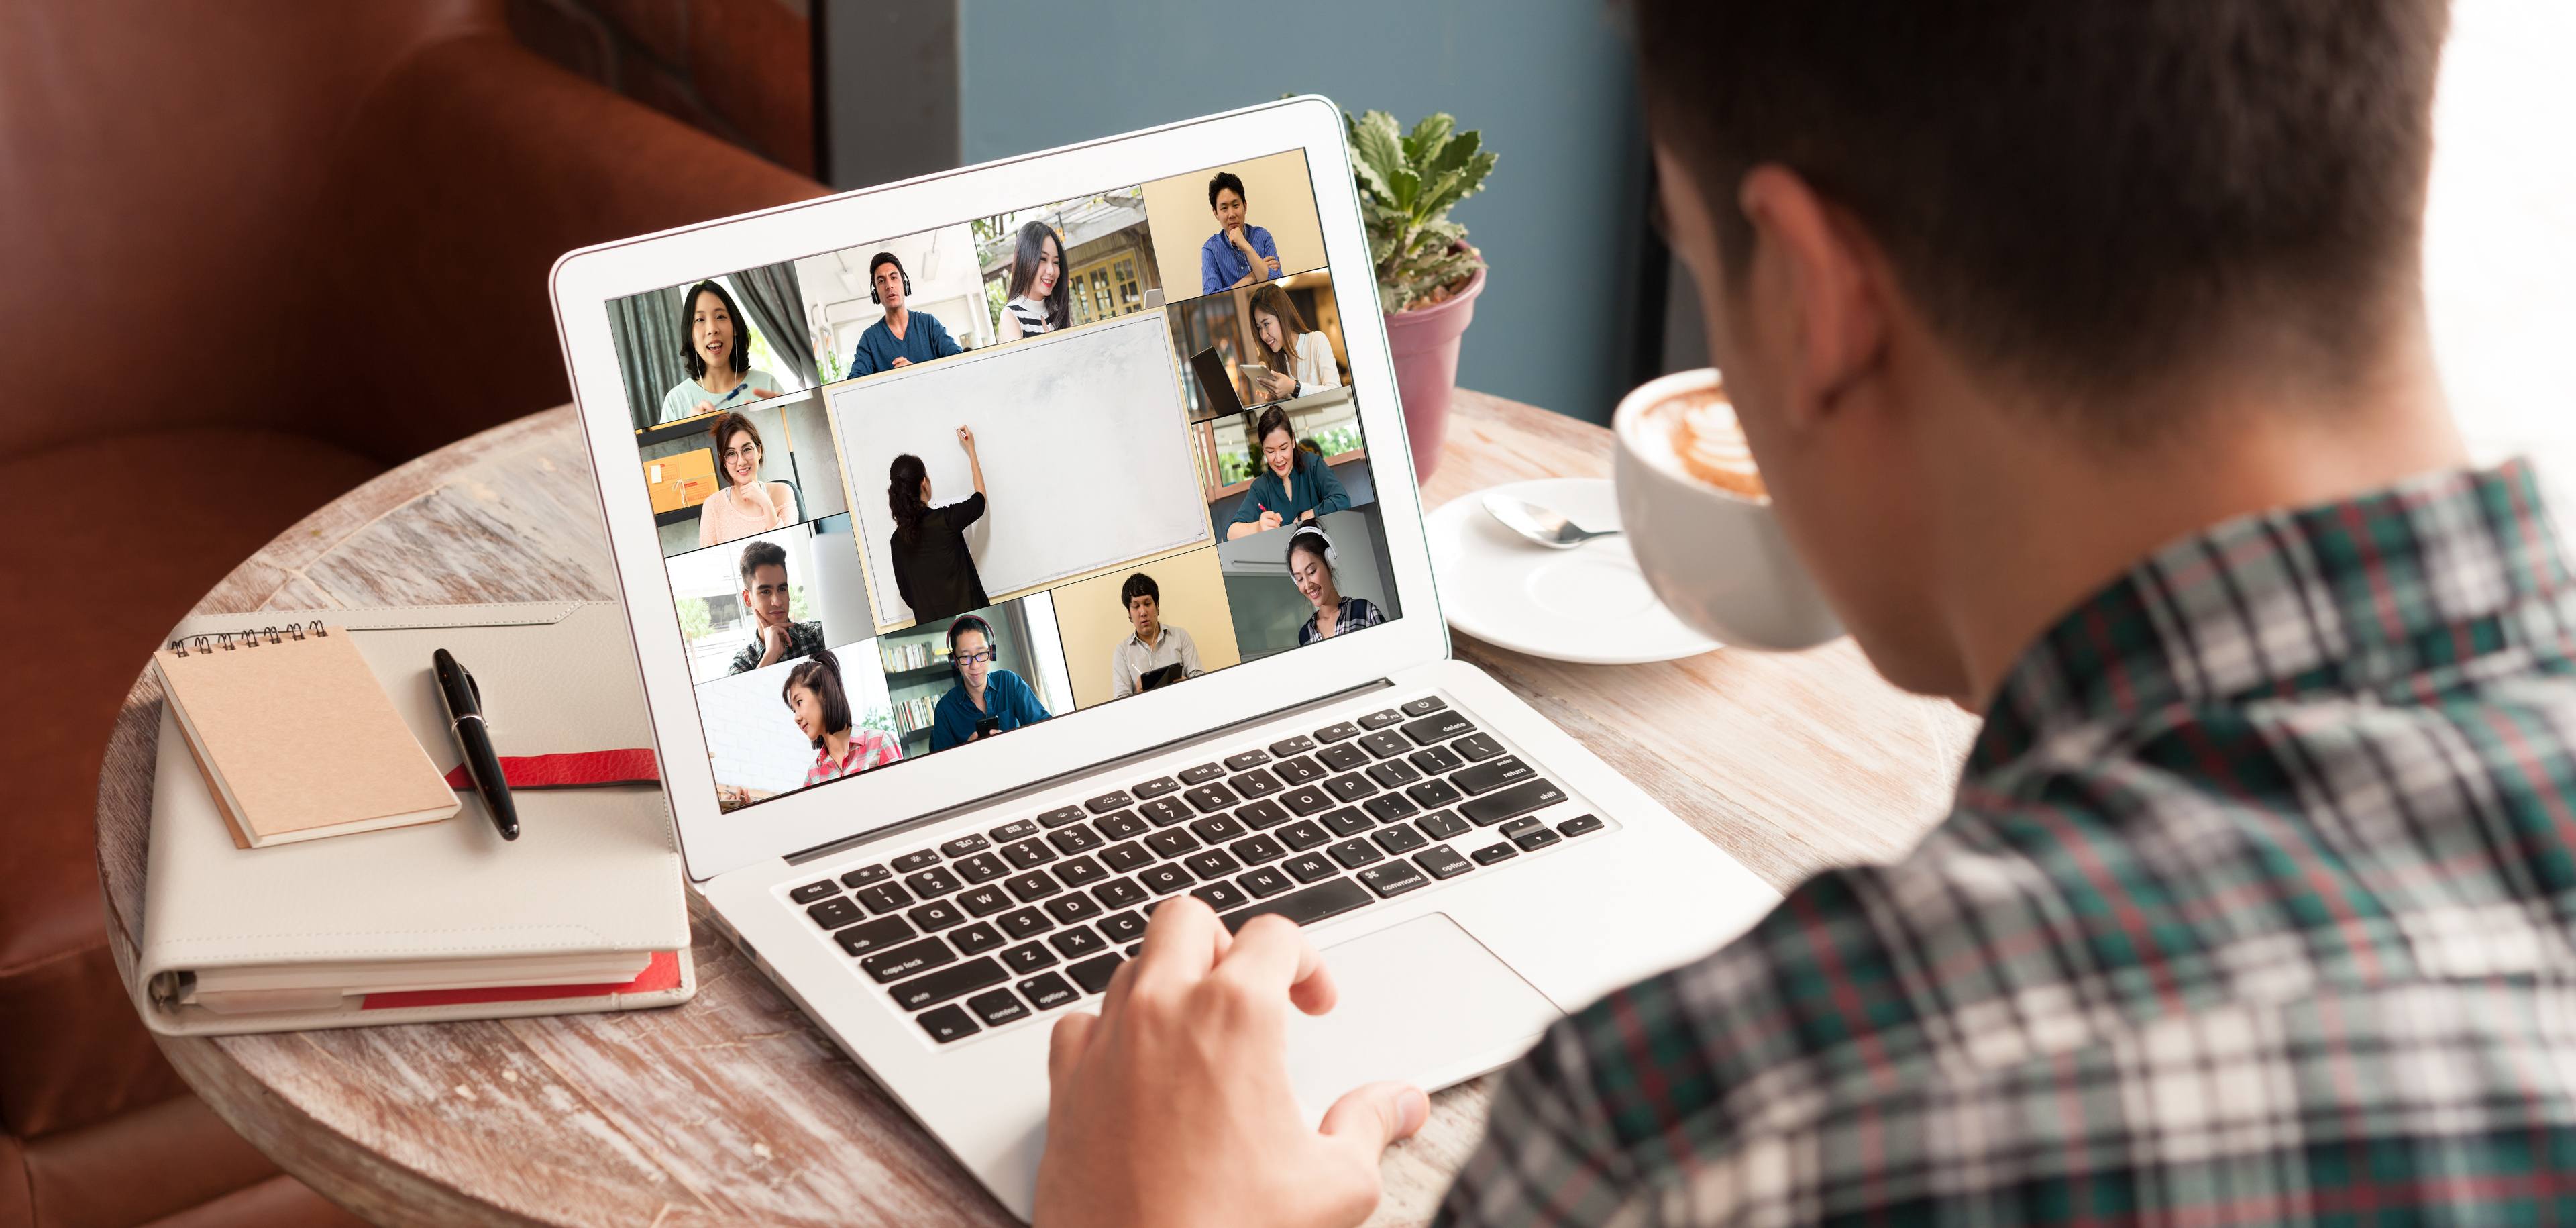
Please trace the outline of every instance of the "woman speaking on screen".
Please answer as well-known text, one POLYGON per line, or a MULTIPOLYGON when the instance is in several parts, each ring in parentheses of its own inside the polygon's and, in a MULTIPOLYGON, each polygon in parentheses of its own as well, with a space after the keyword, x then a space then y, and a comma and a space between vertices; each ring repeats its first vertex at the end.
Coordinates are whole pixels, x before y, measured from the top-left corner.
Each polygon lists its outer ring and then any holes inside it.
POLYGON ((990 604, 963 534, 986 510, 985 482, 972 429, 961 425, 955 434, 969 461, 974 493, 965 500, 945 506, 932 506, 933 490, 923 460, 909 453, 899 455, 890 463, 888 497, 895 527, 889 538, 890 556, 899 594, 918 622, 930 622, 990 604))
POLYGON ((728 292, 717 282, 701 281, 683 296, 679 324, 686 343, 680 356, 689 378, 671 387, 661 402, 657 422, 668 422, 748 404, 755 399, 782 395, 785 386, 771 373, 750 367, 749 334, 728 292))

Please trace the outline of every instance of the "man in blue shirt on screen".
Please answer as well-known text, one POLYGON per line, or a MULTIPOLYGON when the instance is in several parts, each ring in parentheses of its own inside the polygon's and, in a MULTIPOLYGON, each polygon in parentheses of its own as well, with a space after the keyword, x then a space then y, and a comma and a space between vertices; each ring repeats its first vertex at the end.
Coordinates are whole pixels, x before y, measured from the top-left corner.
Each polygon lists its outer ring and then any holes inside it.
POLYGON ((873 288, 872 297, 885 308, 885 317, 864 331, 853 354, 849 375, 857 377, 962 353, 962 348, 937 318, 925 312, 912 312, 906 304, 911 288, 908 275, 895 254, 880 251, 870 261, 869 272, 873 288))
POLYGON ((1221 229, 1202 245, 1202 292, 1207 294, 1277 278, 1283 271, 1274 240, 1265 229, 1245 223, 1247 207, 1242 180, 1231 172, 1220 172, 1210 180, 1209 195, 1211 207, 1221 229))

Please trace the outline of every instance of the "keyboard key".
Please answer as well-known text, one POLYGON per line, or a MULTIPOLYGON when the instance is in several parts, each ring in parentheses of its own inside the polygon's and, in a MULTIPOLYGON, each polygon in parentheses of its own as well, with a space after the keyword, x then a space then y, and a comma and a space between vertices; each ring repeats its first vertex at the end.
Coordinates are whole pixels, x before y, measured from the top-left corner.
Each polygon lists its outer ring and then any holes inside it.
POLYGON ((1288 850, 1270 835, 1254 835, 1229 846, 1230 851, 1244 863, 1250 865, 1257 865, 1285 856, 1288 850))
POLYGON ((1003 884, 1020 902, 1027 903, 1056 893, 1062 888, 1053 878, 1042 871, 1032 872, 1005 880, 1003 884))
POLYGON ((1248 803, 1238 808, 1234 813, 1236 819, 1250 829, 1261 830, 1287 821, 1290 817, 1289 813, 1272 800, 1261 800, 1248 803))
POLYGON ((1053 922, 1037 907, 1023 907, 1003 914, 995 919, 1005 934, 1013 940, 1028 939, 1053 928, 1053 922))
POLYGON ((1040 828, 1033 820, 1024 819, 1014 821, 990 830, 987 834, 994 844, 1010 843, 1037 834, 1040 828))
POLYGON ((1057 855, 1053 849, 1038 839, 1033 838, 1005 846, 1000 850, 1004 858, 1017 868, 1026 870, 1056 859, 1057 855))
POLYGON ((1187 791, 1183 795, 1200 813, 1210 813, 1231 808, 1239 802, 1237 795, 1220 783, 1210 783, 1187 791))
POLYGON ((1417 803, 1427 809, 1448 805, 1465 795, 1447 782, 1435 779, 1422 782, 1406 789, 1405 794, 1417 803))
POLYGON ((1471 799, 1458 808, 1463 816, 1482 827, 1505 819, 1519 816, 1565 800, 1566 795, 1550 782, 1539 778, 1504 790, 1471 799))
POLYGON ((935 849, 922 849, 892 859, 891 866, 895 873, 905 873, 936 864, 941 860, 940 855, 935 849))
POLYGON ((1226 770, 1221 764, 1207 763, 1185 770, 1179 774, 1180 782, 1185 786, 1196 786, 1220 779, 1226 774, 1226 770))
POLYGON ((1419 831, 1409 825, 1398 825, 1385 828, 1373 834, 1370 839, 1389 854, 1401 854, 1424 846, 1428 841, 1419 831))
POLYGON ((1243 752, 1226 758, 1223 763, 1231 771, 1238 772, 1270 762, 1270 757, 1267 752, 1257 749, 1243 752))
POLYGON ((1370 766, 1365 774, 1382 788, 1394 789, 1423 779, 1422 775, 1408 763, 1401 760, 1392 760, 1370 766))
POLYGON ((1227 783, 1244 798, 1264 797, 1278 792, 1285 787, 1276 776, 1266 769, 1255 769, 1231 777, 1227 783))
POLYGON ((1231 874, 1241 869, 1243 865, 1226 851, 1219 849, 1209 849, 1183 858, 1180 863, 1203 881, 1231 874))
POLYGON ((894 986, 890 992, 898 1005, 907 1010, 917 1010, 1008 981, 1008 974, 994 958, 987 956, 919 976, 894 986))
POLYGON ((1134 800, 1129 794, 1122 790, 1095 797, 1087 800, 1084 805, 1093 815, 1134 806, 1134 800))
POLYGON ((969 884, 982 884, 1007 875, 1011 868, 992 852, 979 852, 955 862, 952 867, 969 884))
POLYGON ((1354 807, 1344 807, 1321 816, 1319 821, 1337 837, 1346 837, 1364 832, 1375 826, 1375 822, 1354 807))
POLYGON ((1276 834, 1280 841, 1291 851, 1302 851, 1318 847, 1331 841, 1333 837, 1314 821, 1302 820, 1279 829, 1276 834))
POLYGON ((1165 862, 1152 867, 1138 876, 1139 884, 1157 895, 1167 895, 1190 886, 1195 880, 1189 871, 1176 863, 1165 862))
POLYGON ((1303 755, 1299 755, 1279 762, 1271 769, 1281 780, 1292 788, 1319 780, 1328 774, 1313 758, 1303 755))
POLYGON ((1194 817, 1196 813, 1177 798, 1163 798, 1142 804, 1139 808, 1140 814, 1156 828, 1167 827, 1194 817))
POLYGON ((1043 827, 1051 829, 1083 818, 1086 812, 1079 806, 1067 805, 1049 811, 1037 816, 1037 822, 1043 827))
POLYGON ((1540 826, 1540 821, 1534 816, 1523 816, 1503 823, 1497 830, 1498 834, 1508 837, 1515 837, 1520 833, 1540 826))
POLYGON ((1448 809, 1422 816, 1415 824, 1434 841, 1448 840, 1472 830, 1472 826, 1448 809))
POLYGON ((1460 770, 1450 778, 1450 783, 1468 794, 1479 795, 1534 777, 1536 771, 1516 756, 1506 756, 1460 770))
POLYGON ((1502 843, 1477 850, 1472 856, 1479 865, 1489 865, 1518 855, 1518 850, 1510 843, 1502 843))
POLYGON ((1324 855, 1317 853, 1306 853, 1282 863, 1280 868, 1303 884, 1331 876, 1336 873, 1336 868, 1324 855))
POLYGON ((1067 887, 1080 888, 1109 877, 1109 872, 1091 855, 1083 855, 1071 858, 1057 865, 1052 872, 1056 878, 1067 887))
POLYGON ((1146 930, 1147 921, 1141 912, 1130 910, 1112 914, 1103 918, 1097 923, 1097 927, 1105 937, 1113 943, 1124 944, 1141 940, 1146 930))
POLYGON ((1378 792, 1375 785, 1356 772, 1327 780, 1325 787, 1340 801, 1345 803, 1354 802, 1378 792))
POLYGON ((879 983, 894 981, 928 969, 951 963, 957 959, 955 952, 943 941, 935 937, 927 937, 916 942, 882 951, 862 958, 860 967, 879 983))
POLYGON ((1357 770, 1371 761, 1366 751, 1354 743, 1327 747, 1314 756, 1322 766, 1331 772, 1343 772, 1357 770))
POLYGON ((939 930, 962 923, 967 919, 964 911, 951 901, 935 900, 909 910, 906 915, 911 922, 926 933, 939 930))
POLYGON ((1301 817, 1311 816, 1331 807, 1336 804, 1336 799, 1318 785, 1302 785, 1290 789, 1277 800, 1288 810, 1301 817))
POLYGON ((986 885, 969 889, 956 897, 955 903, 970 915, 978 918, 989 916, 1008 909, 1013 906, 1011 899, 998 886, 986 885))
POLYGON ((1292 889, 1294 882, 1277 868, 1261 867, 1241 876, 1235 880, 1238 887, 1256 898, 1265 898, 1292 889))
POLYGON ((1182 786, 1170 776, 1156 778, 1133 786, 1130 790, 1131 795, 1140 800, 1155 798, 1178 790, 1182 786))
POLYGON ((1380 897, 1389 897, 1427 885, 1431 880, 1409 861, 1398 861, 1362 870, 1359 875, 1360 880, 1380 897))
POLYGON ((854 897, 874 915, 883 915, 915 903, 914 898, 897 883, 881 882, 859 890, 854 897))
POLYGON ((1554 830, 1544 827, 1540 827, 1519 834, 1513 838, 1515 844, 1522 850, 1535 850, 1561 841, 1562 837, 1554 830))
POLYGON ((891 872, 882 864, 867 866, 848 872, 841 876, 841 880, 844 885, 851 888, 859 888, 888 878, 891 872))
POLYGON ((1405 718, 1394 709, 1387 709, 1359 718, 1358 725, 1365 731, 1379 730, 1391 725, 1398 724, 1405 718))
POLYGON ((952 859, 962 857, 985 849, 990 846, 985 836, 971 833, 946 842, 939 846, 939 851, 945 856, 952 859))
POLYGON ((1471 863, 1445 843, 1414 854, 1412 860, 1435 880, 1442 880, 1462 874, 1473 868, 1471 863))
POLYGON ((1088 926, 1081 926, 1050 935, 1046 941, 1067 959, 1073 959, 1107 948, 1107 941, 1088 926))
POLYGON ((1480 762, 1501 756, 1506 752, 1489 734, 1479 732, 1460 739, 1450 744, 1450 750, 1471 762, 1480 762))
POLYGON ((1156 857, 1139 842, 1130 841, 1104 849, 1098 857, 1111 873, 1127 873, 1151 863, 1156 857))
POLYGON ((1040 1012, 1078 1000, 1079 993, 1060 974, 1048 972, 1021 982, 1016 988, 1040 1012))
POLYGON ((982 1030, 963 1010, 955 1006, 945 1006, 918 1016, 919 1023, 935 1041, 943 1044, 972 1035, 982 1030))
POLYGON ((1239 931, 1245 923, 1257 916, 1272 914, 1283 915, 1303 927, 1371 903, 1373 897, 1348 878, 1335 879, 1254 904, 1249 907, 1222 915, 1220 919, 1233 931, 1239 931))
POLYGON ((1003 945, 1006 941, 991 924, 983 922, 976 922, 948 933, 948 939, 963 955, 976 955, 1003 945))
POLYGON ((1245 835, 1248 830, 1231 815, 1220 814, 1193 821, 1187 829, 1203 842, 1211 844, 1218 843, 1245 835))
POLYGON ((1314 731, 1314 737, 1318 742, 1331 743, 1351 738, 1357 737, 1361 731, 1356 724, 1349 722, 1342 722, 1314 731))
POLYGON ((1065 970, 1086 994, 1097 994, 1105 991, 1118 965, 1124 961, 1123 957, 1114 952, 1069 967, 1065 970))
POLYGON ((1394 758, 1410 752, 1415 747, 1395 731, 1382 731, 1364 736, 1356 743, 1374 757, 1380 759, 1394 758))
POLYGON ((1048 842, 1061 852, 1067 854, 1077 853, 1101 846, 1104 842, 1099 834, 1086 824, 1075 824, 1050 833, 1047 837, 1048 842))
POLYGON ((1555 829, 1566 838, 1572 838, 1603 828, 1603 822, 1596 815, 1584 814, 1557 824, 1555 829))
POLYGON ((1221 913, 1249 902, 1250 896, 1232 884, 1222 881, 1207 884, 1193 890, 1192 894, 1203 900, 1213 909, 1221 913))
POLYGON ((1029 942, 1004 952, 1001 957, 1005 965, 1017 974, 1028 974, 1053 965, 1058 962, 1058 956, 1042 942, 1029 942))
POLYGON ((1275 757, 1284 758, 1313 749, 1315 743, 1312 739, 1299 735, 1269 744, 1268 750, 1275 757))
POLYGON ((1151 897, 1131 879, 1120 878, 1105 882, 1091 888, 1091 895, 1106 908, 1132 908, 1143 904, 1151 897))
POLYGON ((1101 915, 1105 910, 1101 904, 1088 895, 1073 892, 1047 900, 1042 907, 1060 923, 1069 925, 1101 915))
POLYGON ((918 897, 926 899, 945 895, 958 889, 960 882, 946 867, 934 866, 907 876, 904 880, 906 887, 918 897))
POLYGON ((1425 746, 1446 741, 1475 731, 1474 725, 1459 713, 1444 711, 1406 723, 1399 731, 1417 746, 1425 746))
POLYGON ((1106 839, 1112 841, 1129 839, 1150 829, 1146 821, 1134 811, 1121 811, 1098 819, 1092 826, 1106 839))
POLYGON ((806 906, 806 910, 815 923, 828 930, 837 929, 862 920, 865 914, 846 897, 835 896, 806 906))
POLYGON ((1381 823, 1393 823, 1420 813, 1420 809, 1402 794, 1388 794, 1369 799, 1362 807, 1381 823))
POLYGON ((1442 710, 1446 707, 1445 701, 1437 696, 1428 696, 1401 705, 1399 709, 1403 715, 1410 717, 1420 717, 1442 710))
POLYGON ((837 882, 828 879, 795 888, 790 893, 791 900, 797 904, 810 904, 829 896, 836 896, 842 887, 837 882))
POLYGON ((904 918, 891 916, 871 920, 836 931, 833 936, 847 954, 856 957, 879 951, 897 943, 917 937, 918 933, 904 918))
POLYGON ((1464 765, 1464 760, 1446 747, 1432 747, 1410 753, 1405 759, 1424 773, 1434 775, 1445 774, 1464 765))
POLYGON ((1328 853, 1345 868, 1354 868, 1372 863, 1383 859, 1383 853, 1369 841, 1361 839, 1350 839, 1332 846, 1328 853))
POLYGON ((1200 842, 1186 829, 1173 829, 1156 833, 1145 840, 1145 846, 1159 857, 1177 857, 1200 847, 1200 842))
POLYGON ((988 1026, 998 1026, 1027 1016, 1031 1011, 1008 989, 996 989, 967 999, 966 1005, 988 1026))

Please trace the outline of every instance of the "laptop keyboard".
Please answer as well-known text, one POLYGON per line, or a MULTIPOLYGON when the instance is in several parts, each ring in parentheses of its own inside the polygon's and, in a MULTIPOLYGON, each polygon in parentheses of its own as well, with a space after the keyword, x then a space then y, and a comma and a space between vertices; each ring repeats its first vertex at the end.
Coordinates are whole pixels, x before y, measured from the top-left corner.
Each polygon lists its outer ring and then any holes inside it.
POLYGON ((852 962, 856 972, 942 1044, 1031 1019, 1103 992, 1118 965, 1135 954, 1154 903, 1185 890, 1210 904, 1230 930, 1271 912, 1311 925, 1604 830, 1605 822, 1589 812, 1547 822, 1540 813, 1569 800, 1538 768, 1436 696, 1427 696, 994 826, 840 871, 784 892, 852 962))

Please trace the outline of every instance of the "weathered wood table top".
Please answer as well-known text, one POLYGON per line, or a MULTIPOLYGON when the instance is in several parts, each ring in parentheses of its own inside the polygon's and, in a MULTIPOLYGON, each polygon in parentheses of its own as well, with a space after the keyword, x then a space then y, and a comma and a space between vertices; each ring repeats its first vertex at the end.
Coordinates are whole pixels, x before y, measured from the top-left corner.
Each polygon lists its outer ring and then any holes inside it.
MULTIPOLYGON (((700 993, 692 1003, 665 1010, 219 1038, 160 1039, 165 1054, 223 1117, 294 1175, 354 1211, 383 1223, 604 1225, 1012 1223, 1002 1208, 707 924, 693 927, 700 993)), ((1671 664, 1575 666, 1511 653, 1457 635, 1456 647, 1772 884, 1785 887, 1825 866, 1891 858, 1911 845, 1943 811, 1974 722, 1947 704, 1903 695, 1879 680, 1848 641, 1785 657, 1726 650, 1671 664)), ((615 597, 615 586, 587 460, 571 408, 563 406, 470 438, 390 472, 316 512, 238 567, 200 602, 197 613, 615 597)), ((1464 389, 1457 396, 1445 463, 1425 494, 1426 509, 1485 485, 1536 477, 1607 476, 1612 438, 1605 429, 1464 389)), ((106 754, 97 812, 99 861, 119 963, 130 973, 139 930, 159 691, 147 671, 133 686, 106 754)), ((1442 1092, 1422 1134, 1388 1152, 1378 1224, 1422 1222, 1482 1129, 1489 1079, 1442 1092)))

